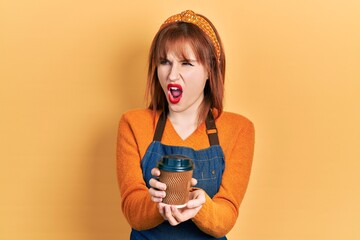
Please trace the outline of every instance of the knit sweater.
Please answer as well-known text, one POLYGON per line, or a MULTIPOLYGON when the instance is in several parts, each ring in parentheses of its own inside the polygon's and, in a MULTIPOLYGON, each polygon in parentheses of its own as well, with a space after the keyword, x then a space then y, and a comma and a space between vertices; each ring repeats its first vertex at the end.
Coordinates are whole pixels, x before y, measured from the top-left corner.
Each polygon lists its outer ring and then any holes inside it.
MULTIPOLYGON (((221 237, 227 234, 235 224, 238 214, 238 210, 245 193, 248 184, 252 163, 254 147, 254 128, 252 122, 240 115, 224 111, 216 120, 220 145, 223 150, 225 158, 225 167, 220 188, 217 194, 212 199, 206 194, 206 201, 192 221, 204 232, 215 237, 221 237)), ((159 117, 159 112, 154 116, 151 110, 146 109, 142 110, 134 110, 124 113, 119 123, 117 149, 117 174, 122 202, 122 210, 131 227, 137 230, 145 230, 155 227, 164 221, 157 208, 157 204, 152 201, 142 174, 141 161, 153 139, 156 123, 159 117)), ((177 133, 168 118, 166 124, 161 142, 167 145, 191 147, 195 150, 209 148, 209 143, 205 123, 201 124, 187 139, 183 140, 177 133)))

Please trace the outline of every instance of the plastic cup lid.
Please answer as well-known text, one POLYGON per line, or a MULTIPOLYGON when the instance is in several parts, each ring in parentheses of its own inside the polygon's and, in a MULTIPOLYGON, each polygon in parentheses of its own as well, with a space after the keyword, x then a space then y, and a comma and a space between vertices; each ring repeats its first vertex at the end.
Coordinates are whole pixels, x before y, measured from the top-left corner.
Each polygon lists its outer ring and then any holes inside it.
POLYGON ((167 155, 162 157, 159 161, 157 165, 157 167, 161 170, 172 172, 180 172, 192 170, 194 169, 194 164, 192 160, 188 157, 183 155, 167 155))

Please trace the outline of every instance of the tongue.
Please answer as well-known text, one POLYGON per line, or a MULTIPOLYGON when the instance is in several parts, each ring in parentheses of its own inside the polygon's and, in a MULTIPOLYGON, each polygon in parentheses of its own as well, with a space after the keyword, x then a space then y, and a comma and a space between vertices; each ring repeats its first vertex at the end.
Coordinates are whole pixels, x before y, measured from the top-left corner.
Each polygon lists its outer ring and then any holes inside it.
POLYGON ((181 90, 173 89, 168 92, 168 96, 170 103, 175 104, 176 104, 181 101, 182 96, 182 92, 181 90))
POLYGON ((174 98, 178 98, 182 93, 182 91, 178 90, 170 90, 171 94, 174 98))

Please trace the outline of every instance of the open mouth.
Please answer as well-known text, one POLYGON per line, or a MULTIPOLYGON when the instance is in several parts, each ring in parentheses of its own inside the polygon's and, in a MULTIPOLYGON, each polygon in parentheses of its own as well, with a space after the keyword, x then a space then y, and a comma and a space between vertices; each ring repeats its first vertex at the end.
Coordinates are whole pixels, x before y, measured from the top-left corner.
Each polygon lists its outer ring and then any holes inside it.
POLYGON ((181 85, 177 84, 168 84, 168 98, 171 103, 174 104, 178 103, 181 100, 182 94, 183 93, 181 85))

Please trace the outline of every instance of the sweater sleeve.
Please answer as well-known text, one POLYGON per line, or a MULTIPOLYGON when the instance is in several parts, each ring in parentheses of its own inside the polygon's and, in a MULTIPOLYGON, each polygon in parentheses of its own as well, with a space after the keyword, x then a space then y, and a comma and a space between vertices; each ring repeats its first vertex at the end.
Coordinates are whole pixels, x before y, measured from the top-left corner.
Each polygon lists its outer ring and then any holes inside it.
POLYGON ((152 202, 145 182, 143 178, 141 167, 141 158, 138 145, 131 125, 125 115, 120 120, 118 131, 117 146, 117 175, 122 201, 122 210, 127 220, 132 227, 137 230, 144 230, 152 228, 158 225, 164 221, 158 211, 156 203, 152 202))
POLYGON ((250 121, 246 121, 238 132, 237 137, 231 142, 227 142, 231 148, 227 154, 225 154, 225 167, 220 188, 218 192, 212 199, 206 195, 206 202, 196 216, 191 220, 204 232, 215 237, 221 237, 227 234, 235 224, 238 214, 238 210, 245 193, 248 184, 252 163, 254 148, 254 126, 250 121))

